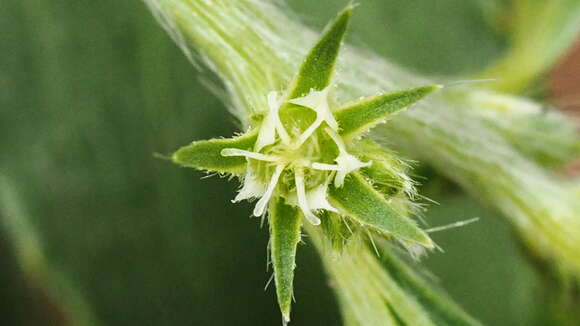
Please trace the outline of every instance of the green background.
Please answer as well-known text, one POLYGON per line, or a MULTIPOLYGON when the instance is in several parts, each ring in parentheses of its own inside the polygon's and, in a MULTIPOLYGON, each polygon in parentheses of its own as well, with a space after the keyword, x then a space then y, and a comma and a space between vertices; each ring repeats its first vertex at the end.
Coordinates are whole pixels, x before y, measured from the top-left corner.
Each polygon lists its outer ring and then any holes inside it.
MULTIPOLYGON (((203 173, 183 169, 154 157, 153 153, 167 153, 193 140, 232 135, 238 126, 219 99, 203 87, 203 80, 215 79, 210 73, 196 70, 165 35, 141 2, 134 0, 1 0, 0 5, 0 182, 5 199, 0 202, 0 219, 28 220, 32 232, 20 238, 25 244, 37 237, 51 266, 88 306, 101 325, 280 325, 273 288, 263 290, 271 272, 266 270, 267 227, 261 228, 257 219, 250 219, 250 204, 231 204, 237 184, 217 177, 202 179, 203 173)), ((502 218, 490 213, 449 183, 428 172, 423 192, 440 203, 431 206, 425 220, 432 226, 480 216, 477 224, 432 235, 445 252, 434 253, 423 262, 453 297, 475 316, 489 325, 531 325, 539 319, 537 306, 542 289, 538 276, 525 261, 510 230, 502 218)), ((490 23, 494 21, 486 1, 446 0, 360 0, 348 41, 375 51, 415 71, 428 74, 455 75, 478 71, 500 54, 505 42, 490 23)), ((0 234, 0 315, 6 325, 59 325, 59 304, 65 304, 69 289, 56 286, 56 298, 47 299, 38 270, 25 274, 18 262, 12 229, 3 224, 0 234)), ((299 251, 293 325, 338 325, 341 319, 313 248, 307 241, 299 251)), ((340 1, 290 0, 290 4, 305 22, 318 29, 346 2, 340 1)))

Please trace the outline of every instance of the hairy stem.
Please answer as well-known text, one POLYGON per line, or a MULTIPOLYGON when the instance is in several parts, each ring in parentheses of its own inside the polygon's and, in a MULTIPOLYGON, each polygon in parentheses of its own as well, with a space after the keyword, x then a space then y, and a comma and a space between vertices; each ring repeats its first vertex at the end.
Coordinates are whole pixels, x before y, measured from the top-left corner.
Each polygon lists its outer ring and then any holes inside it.
MULTIPOLYGON (((516 228, 533 254, 543 261, 547 261, 563 276, 580 277, 580 220, 578 216, 580 205, 577 195, 562 185, 561 181, 526 156, 525 152, 515 147, 474 110, 475 105, 467 98, 458 98, 455 92, 442 92, 418 104, 386 125, 375 128, 374 137, 395 146, 406 155, 424 160, 461 185, 472 194, 504 214, 516 228)), ((182 48, 195 50, 197 57, 221 77, 229 96, 232 111, 246 127, 251 114, 267 110, 266 95, 269 91, 282 89, 292 78, 291 74, 315 39, 315 34, 297 21, 285 7, 263 1, 242 0, 238 1, 214 0, 145 0, 182 48)), ((338 101, 348 101, 370 93, 379 93, 435 83, 431 80, 409 73, 370 53, 347 46, 338 65, 337 84, 331 95, 338 101)), ((469 93, 475 90, 464 86, 459 92, 469 93)))

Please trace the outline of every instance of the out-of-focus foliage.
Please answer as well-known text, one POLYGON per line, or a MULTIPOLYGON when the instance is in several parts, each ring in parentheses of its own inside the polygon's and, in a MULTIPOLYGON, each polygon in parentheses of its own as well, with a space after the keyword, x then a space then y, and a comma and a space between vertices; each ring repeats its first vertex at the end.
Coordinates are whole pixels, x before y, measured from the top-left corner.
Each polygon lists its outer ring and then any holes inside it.
MULTIPOLYGON (((504 36, 488 20, 489 11, 486 4, 482 5, 479 0, 465 0, 421 1, 395 0, 382 1, 372 0, 358 1, 357 13, 354 17, 352 26, 353 36, 349 38, 354 44, 366 46, 380 54, 412 70, 428 74, 454 75, 480 71, 491 62, 499 57, 505 46, 504 36)), ((321 12, 336 11, 343 5, 343 1, 326 1, 292 0, 287 3, 301 14, 306 21, 320 27, 324 24, 326 15, 313 15, 312 12, 321 12)))

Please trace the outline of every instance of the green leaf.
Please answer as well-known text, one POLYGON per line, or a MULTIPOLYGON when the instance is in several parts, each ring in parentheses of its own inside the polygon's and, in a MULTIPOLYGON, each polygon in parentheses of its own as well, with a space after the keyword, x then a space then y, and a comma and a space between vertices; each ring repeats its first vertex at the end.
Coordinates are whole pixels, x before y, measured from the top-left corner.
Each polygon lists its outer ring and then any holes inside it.
POLYGON ((242 174, 245 170, 247 160, 243 157, 225 157, 221 155, 221 151, 226 148, 235 148, 245 150, 251 150, 257 138, 257 130, 253 130, 236 138, 202 140, 204 141, 197 141, 187 146, 182 147, 172 155, 172 161, 182 166, 222 173, 242 174))
POLYGON ((351 138, 361 134, 367 131, 378 124, 385 121, 390 116, 406 108, 436 90, 440 89, 443 86, 433 85, 373 96, 362 100, 339 109, 335 112, 335 116, 340 126, 340 134, 344 137, 351 138))
POLYGON ((271 238, 270 243, 271 257, 274 270, 276 289, 279 304, 283 317, 287 323, 290 319, 290 314, 293 291, 293 284, 296 252, 297 246, 301 238, 301 226, 302 216, 297 208, 285 204, 284 200, 280 198, 272 203, 269 217, 271 238))
POLYGON ((389 245, 386 244, 379 247, 381 251, 380 259, 383 267, 387 270, 389 274, 402 288, 419 302, 429 314, 431 319, 438 325, 457 326, 481 326, 482 324, 470 316, 449 298, 444 291, 423 279, 420 276, 416 271, 416 265, 412 268, 403 260, 396 255, 389 245))
POLYGON ((388 233, 396 237, 411 241, 416 242, 428 248, 433 248, 434 246, 431 240, 426 233, 417 226, 410 218, 402 216, 393 209, 387 200, 357 173, 353 172, 346 177, 344 185, 338 188, 331 185, 329 188, 329 200, 332 205, 353 219, 380 232, 388 233))
POLYGON ((347 28, 352 10, 352 6, 347 6, 327 28, 323 35, 316 44, 310 51, 303 62, 298 73, 289 87, 288 94, 289 99, 297 98, 306 95, 312 89, 320 91, 328 86, 332 78, 336 61, 344 34, 347 28))

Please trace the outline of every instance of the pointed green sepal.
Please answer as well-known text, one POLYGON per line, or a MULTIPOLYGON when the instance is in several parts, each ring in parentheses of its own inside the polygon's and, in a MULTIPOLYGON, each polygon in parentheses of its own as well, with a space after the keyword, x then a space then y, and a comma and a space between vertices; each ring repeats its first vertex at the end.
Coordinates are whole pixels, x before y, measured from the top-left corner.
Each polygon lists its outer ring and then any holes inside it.
POLYGON ((331 185, 329 188, 329 200, 332 205, 337 208, 344 214, 357 221, 380 232, 386 233, 402 239, 418 243, 428 248, 433 248, 434 244, 426 233, 417 226, 410 218, 402 216, 393 209, 387 200, 366 181, 360 174, 353 172, 347 176, 343 186, 338 188, 331 185))
POLYGON ((321 220, 322 231, 331 245, 331 248, 336 252, 340 253, 348 242, 356 230, 356 226, 346 217, 330 211, 324 211, 318 214, 321 220))
POLYGON ((436 90, 443 87, 439 85, 433 85, 405 90, 369 97, 362 100, 339 109, 335 112, 335 116, 340 126, 340 133, 343 137, 350 138, 355 137, 362 134, 378 124, 385 121, 388 117, 406 108, 436 90))
POLYGON ((349 6, 338 14, 337 18, 328 26, 320 39, 310 51, 303 62, 296 76, 288 89, 287 97, 290 99, 297 98, 305 95, 313 89, 319 91, 324 89, 330 84, 343 37, 347 28, 353 6, 349 6))
POLYGON ((194 142, 181 148, 171 156, 173 162, 182 166, 221 173, 229 173, 238 175, 245 172, 246 160, 244 157, 225 157, 221 155, 222 150, 228 148, 235 148, 245 150, 251 150, 256 142, 257 136, 257 129, 234 138, 218 139, 214 139, 194 142))
POLYGON ((279 306, 285 322, 290 321, 290 313, 293 294, 293 286, 296 252, 297 246, 301 238, 301 227, 302 215, 296 207, 287 205, 283 198, 272 201, 269 218, 271 235, 270 242, 271 259, 274 270, 274 278, 279 306))

